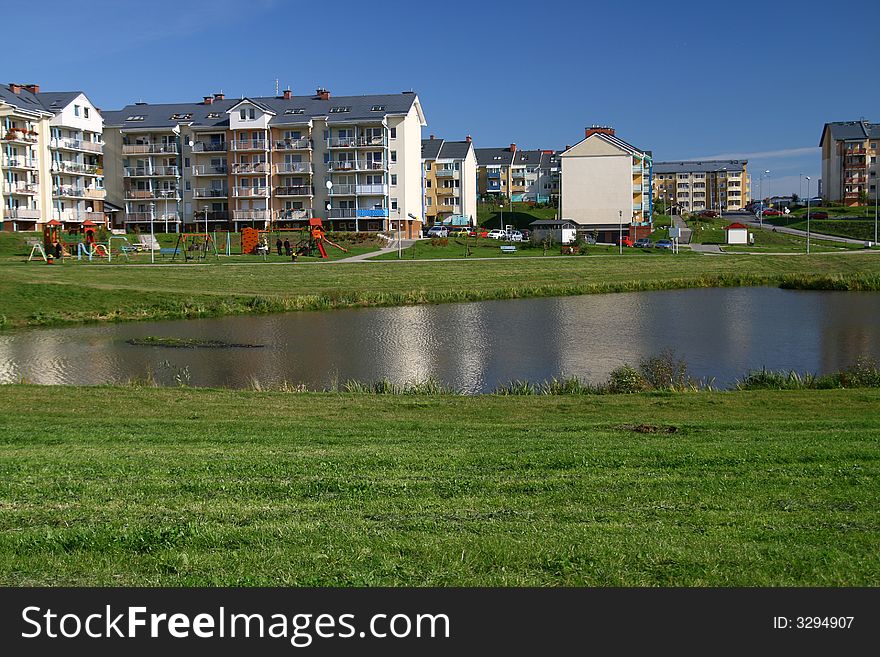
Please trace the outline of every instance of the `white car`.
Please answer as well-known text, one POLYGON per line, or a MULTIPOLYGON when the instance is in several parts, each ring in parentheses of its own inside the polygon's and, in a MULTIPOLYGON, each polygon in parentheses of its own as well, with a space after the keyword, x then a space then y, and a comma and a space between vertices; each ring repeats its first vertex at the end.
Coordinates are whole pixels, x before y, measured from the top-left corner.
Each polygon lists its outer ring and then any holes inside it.
POLYGON ((433 226, 427 230, 427 237, 436 238, 444 238, 448 237, 448 229, 443 226, 433 226))
POLYGON ((505 231, 498 229, 493 229, 488 233, 487 237, 493 239, 500 240, 507 239, 507 234, 505 231))
POLYGON ((516 230, 507 234, 506 238, 508 241, 519 242, 523 242, 523 236, 521 232, 516 230))

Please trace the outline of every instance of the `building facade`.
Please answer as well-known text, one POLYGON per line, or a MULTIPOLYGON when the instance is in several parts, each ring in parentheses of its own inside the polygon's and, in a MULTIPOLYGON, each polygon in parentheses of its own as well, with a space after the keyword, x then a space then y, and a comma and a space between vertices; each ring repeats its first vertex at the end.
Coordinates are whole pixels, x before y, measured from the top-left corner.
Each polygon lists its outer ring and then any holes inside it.
POLYGON ((560 219, 574 222, 584 229, 597 233, 599 241, 612 242, 616 240, 620 231, 635 238, 647 235, 651 231, 652 215, 651 186, 653 164, 650 152, 635 147, 617 137, 613 128, 594 126, 585 130, 585 138, 559 155, 561 170, 560 219))
POLYGON ((477 221, 477 170, 475 153, 470 136, 464 141, 454 142, 435 138, 432 134, 429 139, 422 141, 422 153, 424 208, 423 213, 427 226, 445 223, 456 225, 475 226, 477 221))
POLYGON ((543 151, 537 150, 519 150, 514 142, 508 148, 495 148, 475 149, 478 171, 478 194, 485 199, 495 197, 513 202, 528 201, 538 201, 543 195, 540 182, 543 151))
POLYGON ((822 156, 822 169, 821 174, 822 190, 820 195, 828 201, 841 202, 849 206, 876 200, 880 186, 880 165, 878 161, 880 138, 880 124, 863 121, 825 123, 820 140, 822 156))
POLYGON ((704 210, 734 211, 743 209, 750 201, 749 179, 746 160, 715 160, 713 161, 681 161, 655 162, 653 169, 653 198, 678 213, 697 212, 704 210))
POLYGON ((0 85, 0 186, 0 205, 4 230, 33 231, 52 220, 59 220, 67 231, 79 231, 84 222, 90 220, 99 226, 107 224, 104 212, 102 116, 83 92, 41 92, 38 85, 0 85))
POLYGON ((311 217, 321 217, 333 231, 377 231, 401 229, 406 235, 418 236, 422 225, 421 127, 427 125, 416 93, 331 98, 330 92, 319 88, 314 96, 295 96, 288 90, 278 97, 227 99, 222 93, 203 97, 202 102, 156 105, 139 103, 105 115, 107 199, 125 208, 118 221, 128 227, 151 223, 168 226, 168 230, 239 230, 246 225, 259 228, 290 228, 305 225, 311 217))

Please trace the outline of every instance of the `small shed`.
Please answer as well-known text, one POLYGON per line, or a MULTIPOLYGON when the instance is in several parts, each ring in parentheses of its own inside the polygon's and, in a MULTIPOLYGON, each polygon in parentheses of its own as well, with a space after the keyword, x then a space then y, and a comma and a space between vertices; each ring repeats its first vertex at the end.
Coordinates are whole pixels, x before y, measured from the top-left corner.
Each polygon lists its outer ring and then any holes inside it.
POLYGON ((724 226, 726 233, 726 242, 728 245, 749 244, 748 226, 737 222, 724 226))
POLYGON ((536 240, 540 241, 545 239, 549 236, 556 242, 563 244, 569 244, 576 241, 577 228, 577 224, 570 220, 563 219, 561 220, 537 220, 530 223, 529 225, 536 240))

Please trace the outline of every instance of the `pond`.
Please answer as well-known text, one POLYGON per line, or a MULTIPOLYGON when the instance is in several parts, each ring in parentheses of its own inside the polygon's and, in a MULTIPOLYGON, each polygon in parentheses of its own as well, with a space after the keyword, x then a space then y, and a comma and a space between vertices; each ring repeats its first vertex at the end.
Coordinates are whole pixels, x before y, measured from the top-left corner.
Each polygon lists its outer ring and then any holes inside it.
POLYGON ((849 365, 862 354, 880 360, 880 293, 789 291, 772 288, 728 288, 647 292, 253 316, 44 329, 0 334, 0 383, 24 381, 43 384, 87 384, 119 383, 151 376, 163 385, 246 387, 272 387, 286 382, 321 389, 353 379, 370 382, 384 377, 401 384, 433 378, 465 393, 487 392, 513 379, 539 381, 556 376, 576 376, 591 383, 604 381, 612 369, 671 348, 688 362, 692 376, 715 379, 715 385, 725 386, 754 367, 826 373, 849 365), (194 349, 128 344, 129 339, 158 336, 184 341, 205 340, 264 346, 260 348, 194 349))

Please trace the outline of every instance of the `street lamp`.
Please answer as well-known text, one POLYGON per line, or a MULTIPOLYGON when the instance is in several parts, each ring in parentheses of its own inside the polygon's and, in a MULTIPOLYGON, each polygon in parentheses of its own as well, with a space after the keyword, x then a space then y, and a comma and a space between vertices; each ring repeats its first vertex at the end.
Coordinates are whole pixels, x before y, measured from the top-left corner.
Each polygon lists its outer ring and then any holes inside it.
POLYGON ((806 249, 806 253, 809 254, 810 252, 810 190, 810 182, 811 178, 808 176, 806 176, 807 186, 807 226, 806 249))
POLYGON ((328 200, 326 205, 328 225, 329 225, 330 216, 332 205, 332 191, 333 185, 332 181, 328 179, 325 183, 326 188, 328 193, 328 200))
POLYGON ((161 190, 161 194, 164 200, 164 213, 165 233, 168 234, 168 212, 167 214, 168 206, 168 197, 172 190, 161 190))
POLYGON ((150 244, 151 264, 154 264, 155 260, 155 252, 154 245, 155 241, 154 232, 154 225, 153 227, 154 217, 155 203, 150 203, 150 233, 151 237, 150 244))
POLYGON ((622 210, 619 210, 619 253, 621 256, 623 252, 622 247, 622 210))
POLYGON ((202 209, 205 214, 205 241, 206 255, 207 253, 208 228, 208 214, 209 208, 206 204, 202 209))
POLYGON ((877 247, 878 237, 878 200, 880 200, 880 177, 875 180, 875 215, 874 246, 877 247))

